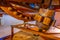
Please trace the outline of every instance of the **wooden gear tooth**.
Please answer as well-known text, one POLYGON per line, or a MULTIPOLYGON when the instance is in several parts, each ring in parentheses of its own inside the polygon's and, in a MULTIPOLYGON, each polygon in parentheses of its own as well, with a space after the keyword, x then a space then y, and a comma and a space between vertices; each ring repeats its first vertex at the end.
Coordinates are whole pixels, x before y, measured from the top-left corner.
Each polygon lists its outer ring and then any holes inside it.
POLYGON ((17 10, 17 12, 22 13, 20 10, 17 10))
POLYGON ((52 17, 54 13, 54 11, 53 10, 49 10, 45 15, 48 17, 52 17))
POLYGON ((10 7, 8 7, 8 10, 12 10, 12 8, 10 7))
POLYGON ((17 11, 17 15, 23 14, 18 12, 17 11))
POLYGON ((22 17, 22 14, 20 14, 19 17, 22 17))
POLYGON ((39 12, 40 15, 47 17, 52 17, 54 14, 54 10, 44 9, 40 9, 39 12))
POLYGON ((39 31, 39 28, 36 26, 35 26, 29 29, 36 31, 39 31))
POLYGON ((17 13, 18 12, 14 11, 13 14, 16 15, 17 13))
POLYGON ((37 14, 36 14, 34 18, 35 20, 39 22, 42 21, 42 16, 41 16, 37 14))
POLYGON ((42 30, 44 32, 47 30, 42 30))
POLYGON ((50 24, 51 20, 50 18, 46 17, 45 17, 43 21, 43 24, 48 25, 50 24))
POLYGON ((31 17, 29 17, 29 20, 31 20, 31 17))
POLYGON ((21 25, 21 27, 24 27, 24 25, 21 25))
POLYGON ((23 18, 26 19, 27 19, 27 17, 23 18))
POLYGON ((13 6, 17 6, 15 4, 11 3, 9 3, 13 6))

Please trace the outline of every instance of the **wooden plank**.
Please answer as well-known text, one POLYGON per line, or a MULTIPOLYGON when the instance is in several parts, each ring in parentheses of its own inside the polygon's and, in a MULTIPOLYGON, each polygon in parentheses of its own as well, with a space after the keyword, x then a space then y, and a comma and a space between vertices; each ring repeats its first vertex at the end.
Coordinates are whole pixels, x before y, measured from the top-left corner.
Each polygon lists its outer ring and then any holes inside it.
POLYGON ((41 3, 42 0, 7 0, 5 1, 10 1, 21 2, 33 3, 41 3))
POLYGON ((13 17, 17 18, 18 19, 22 19, 20 18, 13 13, 12 11, 8 10, 8 7, 1 6, 1 9, 5 11, 4 12, 13 17))
POLYGON ((7 8, 10 8, 8 7, 1 6, 1 9, 7 14, 19 20, 30 21, 32 20, 26 19, 24 18, 19 16, 19 14, 18 16, 16 12, 18 11, 11 11, 7 8))

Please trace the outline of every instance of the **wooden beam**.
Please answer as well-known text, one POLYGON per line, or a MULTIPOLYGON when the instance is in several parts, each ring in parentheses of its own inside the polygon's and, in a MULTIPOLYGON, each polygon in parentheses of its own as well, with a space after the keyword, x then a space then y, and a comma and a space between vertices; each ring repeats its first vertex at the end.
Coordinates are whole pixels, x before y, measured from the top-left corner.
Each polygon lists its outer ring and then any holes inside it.
MULTIPOLYGON (((13 11, 9 10, 10 8, 9 7, 1 6, 0 7, 6 14, 7 14, 19 20, 30 21, 34 20, 32 18, 31 20, 26 18, 27 16, 24 14, 25 15, 22 14, 18 15, 17 16, 17 11, 13 11), (23 18, 24 15, 26 16, 24 17, 23 18), (21 16, 22 15, 22 18, 21 16)), ((27 15, 29 15, 28 13, 27 15)), ((30 15, 29 17, 31 17, 30 15)))
POLYGON ((33 3, 41 3, 42 0, 7 0, 5 1, 10 1, 21 2, 33 3))
POLYGON ((55 36, 44 33, 36 31, 31 30, 29 29, 18 27, 18 25, 14 25, 11 27, 16 28, 17 28, 24 32, 29 32, 40 36, 51 39, 56 40, 60 40, 60 38, 55 37, 55 36))

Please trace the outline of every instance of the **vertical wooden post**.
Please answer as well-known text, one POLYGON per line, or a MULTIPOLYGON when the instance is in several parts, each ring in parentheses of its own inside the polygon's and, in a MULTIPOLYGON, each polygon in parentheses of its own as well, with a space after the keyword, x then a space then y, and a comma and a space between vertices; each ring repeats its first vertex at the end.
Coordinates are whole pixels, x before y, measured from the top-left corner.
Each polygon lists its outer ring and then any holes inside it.
POLYGON ((12 25, 11 26, 11 40, 13 40, 14 29, 12 25))
POLYGON ((0 13, 0 26, 1 24, 1 19, 3 15, 3 13, 0 13))

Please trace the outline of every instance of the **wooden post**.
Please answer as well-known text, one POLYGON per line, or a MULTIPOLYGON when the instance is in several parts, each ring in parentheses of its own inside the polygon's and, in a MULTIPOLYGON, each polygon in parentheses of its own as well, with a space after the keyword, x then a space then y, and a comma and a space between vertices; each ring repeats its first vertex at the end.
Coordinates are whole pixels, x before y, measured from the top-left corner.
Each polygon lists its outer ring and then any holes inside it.
POLYGON ((0 14, 0 26, 1 24, 1 19, 3 14, 1 12, 0 14))
POLYGON ((11 40, 13 40, 14 29, 12 25, 11 28, 11 40))

